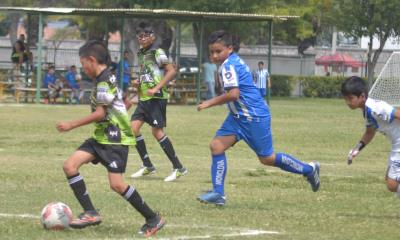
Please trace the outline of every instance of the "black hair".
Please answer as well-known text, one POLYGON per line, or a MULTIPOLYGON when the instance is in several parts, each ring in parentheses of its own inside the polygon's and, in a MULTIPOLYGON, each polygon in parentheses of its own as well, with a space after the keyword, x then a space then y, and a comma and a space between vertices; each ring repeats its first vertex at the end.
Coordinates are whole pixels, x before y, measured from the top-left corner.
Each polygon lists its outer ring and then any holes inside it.
POLYGON ((264 62, 263 61, 259 61, 258 64, 260 64, 264 65, 264 62))
POLYGON ((91 56, 95 58, 99 64, 104 64, 108 66, 111 62, 111 58, 108 50, 102 42, 97 40, 90 40, 84 44, 79 50, 79 56, 82 57, 87 57, 91 56))
POLYGON ((226 46, 233 46, 233 44, 232 35, 224 30, 220 30, 212 32, 208 39, 208 45, 218 42, 223 44, 226 46))
POLYGON ((343 96, 345 96, 354 95, 358 97, 362 94, 364 93, 366 97, 367 95, 368 97, 368 88, 364 80, 361 78, 357 76, 351 76, 344 81, 341 86, 341 92, 343 96))
POLYGON ((152 26, 149 25, 143 22, 141 23, 140 23, 138 28, 136 30, 136 34, 138 34, 142 32, 150 34, 154 34, 154 30, 153 30, 152 26))

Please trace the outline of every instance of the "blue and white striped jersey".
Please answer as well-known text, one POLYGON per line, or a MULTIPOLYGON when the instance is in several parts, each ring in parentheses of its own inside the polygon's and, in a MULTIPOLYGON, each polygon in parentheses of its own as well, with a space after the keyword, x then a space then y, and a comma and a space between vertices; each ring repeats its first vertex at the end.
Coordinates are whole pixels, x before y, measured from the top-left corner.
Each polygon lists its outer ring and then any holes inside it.
POLYGON ((255 76, 255 84, 257 88, 267 88, 266 86, 267 80, 269 76, 267 69, 258 69, 254 72, 255 76))
POLYGON ((236 53, 232 53, 222 64, 219 69, 219 73, 223 83, 225 91, 234 88, 239 88, 240 94, 239 99, 235 101, 229 102, 227 104, 231 114, 235 116, 241 116, 246 117, 250 122, 253 118, 262 117, 269 117, 270 115, 269 109, 266 103, 262 97, 259 91, 254 84, 252 74, 250 68, 244 62, 236 53))
POLYGON ((366 121, 366 127, 372 127, 386 136, 392 141, 392 144, 396 144, 400 143, 400 121, 396 120, 394 116, 396 111, 396 108, 383 101, 377 100, 370 98, 368 98, 365 104, 364 117, 366 121))

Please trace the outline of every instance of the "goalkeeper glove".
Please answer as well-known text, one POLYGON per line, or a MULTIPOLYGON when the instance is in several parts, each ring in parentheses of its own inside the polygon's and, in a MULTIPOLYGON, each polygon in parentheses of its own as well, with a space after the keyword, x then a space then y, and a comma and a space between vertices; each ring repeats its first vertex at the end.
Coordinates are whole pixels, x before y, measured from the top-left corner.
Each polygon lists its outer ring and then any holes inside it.
POLYGON ((355 156, 357 156, 360 151, 364 148, 366 144, 362 141, 360 141, 354 148, 349 151, 348 158, 348 165, 352 164, 352 161, 355 156))

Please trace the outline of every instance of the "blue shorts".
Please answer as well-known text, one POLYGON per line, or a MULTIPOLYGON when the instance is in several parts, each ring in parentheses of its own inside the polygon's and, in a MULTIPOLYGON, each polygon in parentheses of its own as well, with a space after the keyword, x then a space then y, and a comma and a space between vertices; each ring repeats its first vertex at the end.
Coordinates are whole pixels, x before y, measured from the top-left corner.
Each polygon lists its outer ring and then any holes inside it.
POLYGON ((263 98, 265 98, 267 95, 267 89, 265 88, 259 88, 260 93, 263 98))
POLYGON ((270 125, 270 117, 259 118, 252 121, 248 121, 245 117, 241 117, 237 118, 230 114, 229 114, 220 128, 217 132, 215 136, 224 136, 235 135, 237 141, 244 140, 259 157, 266 157, 272 155, 274 151, 273 146, 272 135, 270 125))

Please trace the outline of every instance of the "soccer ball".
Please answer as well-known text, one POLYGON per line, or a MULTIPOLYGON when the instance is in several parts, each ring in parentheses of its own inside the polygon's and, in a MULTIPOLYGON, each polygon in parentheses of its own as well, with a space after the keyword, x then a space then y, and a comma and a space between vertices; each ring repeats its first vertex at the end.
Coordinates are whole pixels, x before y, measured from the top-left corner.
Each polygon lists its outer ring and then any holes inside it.
POLYGON ((72 212, 70 208, 65 204, 61 202, 51 202, 44 207, 41 213, 41 222, 43 226, 45 229, 54 230, 62 230, 69 227, 69 223, 71 222, 72 218, 72 212))

